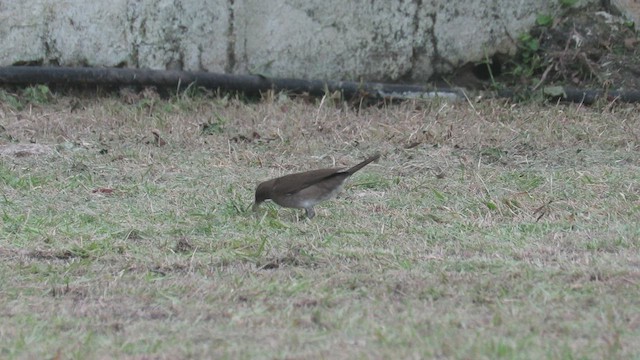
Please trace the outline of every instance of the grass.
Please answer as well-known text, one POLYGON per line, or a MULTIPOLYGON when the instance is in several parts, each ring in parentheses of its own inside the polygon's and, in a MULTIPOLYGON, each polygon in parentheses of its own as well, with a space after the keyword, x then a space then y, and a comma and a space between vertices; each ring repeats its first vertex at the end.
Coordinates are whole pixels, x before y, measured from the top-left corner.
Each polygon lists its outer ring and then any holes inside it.
POLYGON ((34 143, 52 148, 51 154, 5 153, 0 159, 0 358, 430 358, 587 359, 640 357, 640 267, 640 140, 640 113, 635 105, 596 106, 515 104, 493 101, 472 104, 422 101, 357 109, 334 100, 318 102, 268 94, 259 102, 242 101, 231 96, 178 95, 164 101, 147 90, 140 98, 111 95, 89 96, 47 94, 47 100, 29 102, 6 92, 0 105, 0 147, 34 143), (384 156, 354 176, 337 199, 318 205, 316 219, 304 220, 300 212, 267 204, 256 214, 247 211, 257 182, 274 176, 321 167, 352 165, 378 150, 384 156))

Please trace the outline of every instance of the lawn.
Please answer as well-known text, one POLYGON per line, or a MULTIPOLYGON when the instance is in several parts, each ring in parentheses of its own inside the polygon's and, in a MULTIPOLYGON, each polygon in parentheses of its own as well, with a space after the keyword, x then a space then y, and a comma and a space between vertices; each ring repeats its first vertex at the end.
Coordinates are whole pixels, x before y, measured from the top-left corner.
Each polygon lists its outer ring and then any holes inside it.
POLYGON ((328 96, 321 100, 267 93, 260 101, 231 96, 187 93, 161 98, 153 91, 56 95, 37 87, 17 95, 2 91, 0 110, 0 358, 154 359, 201 358, 233 359, 266 358, 306 359, 311 358, 591 359, 640 358, 640 107, 632 105, 603 103, 595 105, 516 103, 494 100, 452 102, 424 100, 366 106, 328 96), (302 212, 267 203, 254 213, 249 209, 257 183, 284 174, 326 167, 352 166, 377 151, 383 156, 354 175, 337 198, 316 206, 317 217, 308 221, 302 212))

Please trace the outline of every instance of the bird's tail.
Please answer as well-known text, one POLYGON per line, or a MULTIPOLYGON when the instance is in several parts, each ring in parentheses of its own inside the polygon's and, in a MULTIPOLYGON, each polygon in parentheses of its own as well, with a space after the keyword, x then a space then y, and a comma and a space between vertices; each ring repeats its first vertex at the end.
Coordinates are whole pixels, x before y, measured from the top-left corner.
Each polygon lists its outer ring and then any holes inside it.
POLYGON ((380 153, 376 153, 376 154, 370 157, 358 164, 354 166, 347 170, 345 171, 351 175, 370 163, 376 160, 380 157, 380 153))

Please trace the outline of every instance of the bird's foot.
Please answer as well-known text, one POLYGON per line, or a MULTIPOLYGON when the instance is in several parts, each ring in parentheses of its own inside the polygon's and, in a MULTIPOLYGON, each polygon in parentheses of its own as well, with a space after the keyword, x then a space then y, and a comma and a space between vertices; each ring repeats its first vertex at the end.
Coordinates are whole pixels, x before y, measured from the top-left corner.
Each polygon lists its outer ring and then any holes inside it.
POLYGON ((310 208, 306 208, 306 214, 308 218, 308 219, 312 219, 315 215, 315 211, 312 207, 310 208))

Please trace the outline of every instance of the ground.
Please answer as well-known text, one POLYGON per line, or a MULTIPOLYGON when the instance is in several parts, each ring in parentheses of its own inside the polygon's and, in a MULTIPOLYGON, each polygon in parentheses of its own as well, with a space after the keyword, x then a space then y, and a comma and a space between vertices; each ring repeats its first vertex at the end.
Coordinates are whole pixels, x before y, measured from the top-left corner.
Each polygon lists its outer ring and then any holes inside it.
POLYGON ((622 17, 614 16, 600 7, 588 7, 590 8, 569 11, 563 16, 554 20, 550 26, 537 26, 531 33, 540 40, 539 53, 542 59, 539 70, 543 70, 540 76, 545 76, 544 81, 551 84, 559 84, 585 88, 596 88, 636 90, 640 88, 640 42, 632 24, 626 22, 622 17))
POLYGON ((496 65, 492 69, 493 73, 488 72, 485 64, 477 64, 459 70, 449 81, 456 85, 468 88, 514 88, 521 94, 526 89, 540 89, 546 86, 565 86, 583 89, 598 89, 632 91, 640 90, 640 41, 634 25, 620 16, 612 15, 611 10, 599 3, 585 8, 566 9, 556 14, 538 14, 538 24, 528 33, 512 40, 518 44, 519 52, 514 56, 498 55, 493 59, 496 65))
POLYGON ((638 106, 602 103, 595 106, 522 104, 495 101, 454 103, 424 100, 357 108, 331 97, 314 100, 267 93, 260 101, 191 93, 160 99, 151 90, 141 94, 54 94, 38 86, 18 94, 2 91, 0 108, 0 358, 290 358, 409 358, 512 359, 639 358, 640 354, 640 116, 638 106), (382 157, 353 176, 338 198, 318 205, 315 219, 305 220, 301 212, 266 203, 258 213, 249 211, 256 184, 271 177, 320 167, 352 165, 378 151, 382 157))

